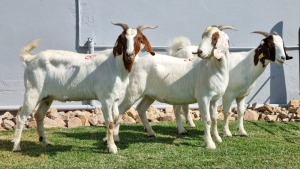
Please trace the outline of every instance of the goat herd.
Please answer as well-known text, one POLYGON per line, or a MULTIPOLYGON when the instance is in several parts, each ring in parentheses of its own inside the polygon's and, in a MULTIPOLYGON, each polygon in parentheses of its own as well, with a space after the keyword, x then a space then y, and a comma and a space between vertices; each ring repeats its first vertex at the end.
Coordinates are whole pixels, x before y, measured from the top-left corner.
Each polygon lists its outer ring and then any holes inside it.
POLYGON ((43 123, 45 115, 54 100, 63 101, 100 100, 107 128, 107 133, 105 139, 110 153, 117 154, 117 147, 114 142, 119 140, 118 134, 123 115, 137 100, 141 99, 136 109, 149 136, 154 136, 155 134, 146 117, 146 110, 155 100, 174 105, 178 130, 179 134, 187 132, 182 125, 180 113, 182 109, 190 126, 195 126, 188 112, 188 104, 197 102, 199 107, 205 133, 204 139, 207 149, 216 149, 213 139, 217 142, 223 142, 217 131, 217 101, 222 97, 224 112, 223 132, 225 136, 232 136, 228 126, 228 114, 232 100, 236 100, 238 108, 238 132, 242 135, 247 135, 243 125, 243 118, 245 98, 252 90, 256 80, 262 73, 270 61, 275 62, 282 65, 285 61, 293 58, 286 54, 282 39, 276 32, 272 35, 268 33, 259 31, 254 32, 262 35, 266 38, 261 40, 258 47, 248 52, 229 52, 229 36, 222 30, 235 28, 228 26, 208 26, 202 34, 202 39, 199 46, 191 46, 188 39, 181 37, 174 40, 170 46, 169 55, 155 53, 146 37, 142 32, 145 29, 153 29, 157 27, 142 25, 135 28, 129 28, 125 23, 112 23, 123 28, 123 32, 119 35, 113 48, 89 55, 59 50, 45 50, 33 56, 30 52, 39 45, 40 40, 35 40, 27 44, 22 50, 21 57, 25 66, 24 77, 25 92, 23 106, 17 116, 17 123, 13 140, 14 144, 13 151, 20 151, 21 134, 28 116, 37 108, 35 115, 39 140, 44 146, 49 144, 45 135, 43 123), (143 48, 149 53, 142 57, 138 57, 138 53, 143 48), (124 97, 119 106, 118 101, 124 97))

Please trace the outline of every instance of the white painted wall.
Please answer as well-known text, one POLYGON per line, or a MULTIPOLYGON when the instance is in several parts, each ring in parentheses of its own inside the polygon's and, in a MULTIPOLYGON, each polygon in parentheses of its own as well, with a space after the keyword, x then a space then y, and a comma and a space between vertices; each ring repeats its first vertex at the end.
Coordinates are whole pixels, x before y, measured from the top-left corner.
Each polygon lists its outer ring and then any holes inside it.
MULTIPOLYGON (((144 31, 155 50, 162 52, 168 45, 169 40, 180 35, 189 37, 195 45, 199 44, 201 34, 207 25, 233 25, 238 31, 226 31, 230 37, 232 50, 239 48, 252 48, 257 46, 263 36, 249 33, 256 30, 267 31, 275 30, 282 35, 287 47, 298 47, 298 32, 300 24, 300 0, 282 0, 278 1, 268 0, 255 0, 249 1, 227 0, 223 1, 211 0, 191 0, 187 1, 173 0, 128 0, 124 1, 110 0, 50 0, 28 0, 24 1, 10 0, 1 0, 0 5, 0 59, 0 106, 15 105, 21 105, 23 100, 23 67, 20 61, 20 50, 25 43, 36 38, 43 38, 42 45, 33 52, 38 52, 45 49, 61 49, 86 53, 88 49, 79 46, 84 46, 88 37, 92 37, 96 43, 96 50, 100 50, 105 47, 111 47, 122 30, 118 27, 114 26, 109 22, 124 22, 133 27, 143 24, 158 25, 157 29, 144 31)), ((291 99, 299 99, 299 52, 294 48, 289 48, 288 53, 294 57, 293 61, 289 61, 281 67, 272 63, 259 79, 255 91, 247 100, 251 103, 256 101, 260 103, 285 104, 291 99)), ((74 102, 68 104, 81 104, 81 102, 74 102)))

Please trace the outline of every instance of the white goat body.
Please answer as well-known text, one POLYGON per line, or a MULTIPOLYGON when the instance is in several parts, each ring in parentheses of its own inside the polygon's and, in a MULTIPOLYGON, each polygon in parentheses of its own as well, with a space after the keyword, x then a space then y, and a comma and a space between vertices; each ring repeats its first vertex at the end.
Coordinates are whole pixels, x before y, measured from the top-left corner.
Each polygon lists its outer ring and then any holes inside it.
MULTIPOLYGON (((17 126, 14 139, 14 146, 13 151, 20 151, 20 138, 23 126, 28 116, 38 104, 38 108, 35 116, 37 123, 37 129, 39 136, 39 140, 45 145, 49 144, 44 133, 43 122, 45 115, 53 100, 66 101, 95 100, 99 100, 101 103, 107 125, 113 121, 113 114, 119 114, 115 108, 112 113, 114 104, 122 97, 119 95, 128 83, 128 71, 124 68, 122 57, 118 57, 114 58, 112 49, 94 54, 80 54, 67 51, 53 50, 49 50, 41 52, 36 55, 29 58, 28 59, 24 58, 26 65, 24 74, 25 96, 23 107, 17 119, 17 126)), ((117 153, 117 148, 112 140, 108 141, 108 148, 111 153, 117 153)))
MULTIPOLYGON (((199 47, 199 50, 203 51, 201 57, 206 58, 202 60, 196 58, 191 61, 187 61, 183 59, 175 58, 170 56, 158 54, 154 57, 143 57, 139 58, 129 77, 130 81, 126 91, 125 97, 119 107, 120 113, 119 120, 117 124, 115 134, 118 134, 119 125, 121 121, 122 116, 138 99, 142 98, 141 102, 137 105, 137 110, 149 136, 153 136, 155 134, 148 122, 145 113, 147 108, 156 100, 166 103, 173 104, 185 104, 198 102, 201 111, 201 115, 205 129, 205 141, 207 148, 212 149, 216 148, 215 144, 212 140, 210 133, 211 122, 215 124, 216 116, 216 108, 209 113, 209 106, 211 103, 214 107, 216 102, 223 94, 227 86, 228 78, 227 58, 229 54, 228 47, 228 36, 217 28, 215 27, 208 27, 205 32, 206 33, 199 47), (219 34, 219 39, 217 45, 222 54, 221 58, 214 55, 214 50, 216 46, 212 46, 212 34, 219 34)), ((213 135, 218 142, 222 141, 215 129, 213 129, 213 135)))
POLYGON ((115 95, 111 98, 119 99, 118 93, 128 84, 127 72, 123 65, 122 57, 114 57, 112 53, 112 48, 105 51, 92 54, 81 54, 67 51, 53 50, 49 50, 41 52, 34 57, 26 68, 24 77, 25 81, 25 88, 33 88, 41 91, 38 97, 44 98, 48 97, 53 100, 64 101, 71 101, 107 99, 108 95, 115 95), (107 91, 114 91, 111 93, 107 93, 107 91), (29 73, 31 72, 36 72, 33 74, 29 73), (30 83, 33 81, 38 83, 30 83))
MULTIPOLYGON (((198 50, 198 46, 193 46, 192 47, 191 42, 188 38, 181 36, 173 39, 169 44, 170 48, 169 46, 168 54, 175 57, 182 58, 186 59, 186 61, 190 61, 193 60, 194 57, 197 57, 197 55, 192 53, 198 50)), ((190 125, 188 126, 193 128, 196 127, 193 121, 193 119, 190 113, 189 112, 189 106, 187 105, 173 105, 173 109, 176 116, 177 117, 179 117, 180 119, 178 119, 176 118, 177 127, 179 135, 180 134, 186 134, 187 132, 183 125, 182 125, 180 114, 181 114, 182 111, 185 118, 186 122, 190 125)))

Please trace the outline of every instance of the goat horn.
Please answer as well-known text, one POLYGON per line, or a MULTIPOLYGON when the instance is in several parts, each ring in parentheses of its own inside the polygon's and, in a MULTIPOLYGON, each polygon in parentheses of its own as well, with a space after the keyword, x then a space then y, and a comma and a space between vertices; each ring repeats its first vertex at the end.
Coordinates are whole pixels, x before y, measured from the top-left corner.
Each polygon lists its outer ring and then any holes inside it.
POLYGON ((110 22, 114 25, 120 26, 124 29, 122 30, 125 30, 129 28, 127 24, 121 23, 116 23, 110 22))
POLYGON ((158 27, 159 26, 151 26, 145 25, 141 25, 137 27, 138 30, 143 31, 145 29, 154 29, 158 27))
POLYGON ((222 31, 226 29, 229 29, 238 30, 234 28, 235 27, 224 25, 220 25, 216 27, 218 28, 218 29, 222 31))
POLYGON ((275 31, 272 33, 275 35, 280 35, 275 31))
POLYGON ((270 36, 271 34, 267 32, 261 31, 255 31, 251 33, 255 33, 260 34, 266 37, 270 36))

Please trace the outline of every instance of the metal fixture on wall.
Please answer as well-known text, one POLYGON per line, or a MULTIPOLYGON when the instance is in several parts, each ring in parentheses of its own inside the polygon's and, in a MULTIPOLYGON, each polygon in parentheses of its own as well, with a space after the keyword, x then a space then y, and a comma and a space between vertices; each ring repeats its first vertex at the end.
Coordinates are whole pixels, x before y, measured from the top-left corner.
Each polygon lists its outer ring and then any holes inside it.
MULTIPOLYGON (((94 53, 95 43, 93 38, 91 37, 89 37, 87 43, 88 48, 88 52, 89 54, 93 54, 94 53)), ((96 108, 96 101, 95 100, 92 100, 88 101, 89 105, 96 108)))

